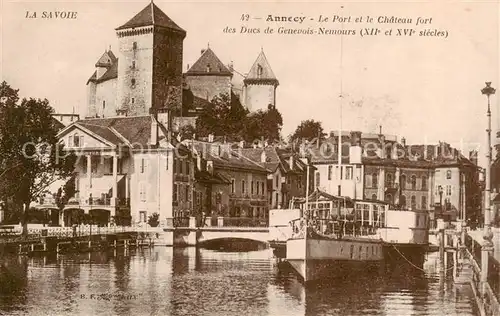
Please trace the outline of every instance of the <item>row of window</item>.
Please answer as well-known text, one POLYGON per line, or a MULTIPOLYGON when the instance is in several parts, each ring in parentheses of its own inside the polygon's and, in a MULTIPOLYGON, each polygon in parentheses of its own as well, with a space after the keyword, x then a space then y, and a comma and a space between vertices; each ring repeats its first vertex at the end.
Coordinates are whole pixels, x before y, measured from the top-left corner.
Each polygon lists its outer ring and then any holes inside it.
MULTIPOLYGON (((191 165, 189 161, 187 160, 180 160, 174 159, 173 163, 173 167, 174 173, 181 174, 190 175, 191 173, 191 165)), ((139 169, 140 173, 146 173, 149 165, 149 160, 144 158, 140 159, 140 164, 139 169)), ((166 158, 165 169, 166 170, 168 170, 168 155, 165 155, 167 156, 163 156, 166 158)))
MULTIPOLYGON (((427 209, 429 208, 427 196, 421 196, 420 203, 420 209, 427 209)), ((417 204, 417 197, 413 194, 410 198, 410 207, 413 209, 417 209, 418 205, 417 204)), ((407 198, 404 194, 400 196, 399 204, 400 206, 405 207, 407 206, 407 198)), ((391 203, 393 203, 393 196, 390 194, 386 194, 385 197, 385 201, 391 203)), ((377 194, 372 194, 372 197, 371 195, 372 200, 377 200, 377 194)))
MULTIPOLYGON (((337 179, 341 179, 348 180, 352 180, 353 178, 353 170, 354 170, 352 166, 346 166, 342 168, 341 166, 340 170, 340 174, 338 171, 338 165, 336 168, 337 179), (345 176, 344 173, 344 169, 345 171, 345 176)), ((328 169, 328 180, 332 180, 333 178, 333 166, 329 164, 328 169)), ((315 180, 318 184, 320 180, 315 180)), ((318 179, 319 179, 319 172, 318 174, 318 179)))
MULTIPOLYGON (((420 188, 417 187, 417 175, 412 175, 408 180, 406 175, 402 174, 400 180, 400 188, 404 190, 405 189, 418 190, 416 189, 424 190, 428 190, 428 177, 424 175, 420 180, 420 188)), ((395 181, 394 174, 390 173, 386 173, 384 181, 385 183, 385 187, 391 188, 394 187, 395 181)), ((378 173, 373 173, 371 177, 371 182, 372 180, 371 187, 377 189, 379 180, 378 173)))
MULTIPOLYGON (((173 201, 175 202, 182 201, 186 201, 191 202, 192 192, 193 194, 192 189, 190 185, 188 184, 184 184, 180 183, 182 184, 174 184, 173 189, 173 201)), ((201 200, 201 197, 196 197, 197 199, 200 198, 201 200)))
MULTIPOLYGON (((251 181, 250 190, 250 194, 252 195, 256 194, 257 195, 264 195, 265 193, 265 185, 264 181, 251 181)), ((241 194, 245 194, 249 193, 247 189, 247 183, 245 180, 241 180, 241 194)), ((236 191, 236 183, 235 179, 231 179, 231 192, 233 195, 236 191)))

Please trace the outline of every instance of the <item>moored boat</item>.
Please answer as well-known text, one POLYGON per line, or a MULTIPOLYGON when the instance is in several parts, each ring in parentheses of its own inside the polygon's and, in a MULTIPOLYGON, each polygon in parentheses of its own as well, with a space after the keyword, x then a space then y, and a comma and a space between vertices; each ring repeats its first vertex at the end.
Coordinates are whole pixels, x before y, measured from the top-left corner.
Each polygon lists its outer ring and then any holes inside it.
POLYGON ((393 209, 388 203, 369 200, 353 200, 346 197, 333 196, 317 190, 308 197, 308 202, 302 202, 303 216, 290 222, 292 229, 291 236, 286 243, 286 259, 306 283, 328 277, 343 276, 362 270, 377 272, 383 271, 387 263, 406 261, 413 265, 422 266, 425 250, 428 244, 428 218, 426 213, 416 211, 393 209))

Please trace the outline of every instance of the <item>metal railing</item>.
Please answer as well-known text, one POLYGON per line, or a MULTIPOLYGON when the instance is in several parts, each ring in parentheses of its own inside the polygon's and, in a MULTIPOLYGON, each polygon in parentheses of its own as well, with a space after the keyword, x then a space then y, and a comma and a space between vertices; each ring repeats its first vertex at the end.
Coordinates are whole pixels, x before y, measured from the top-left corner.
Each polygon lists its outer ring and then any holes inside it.
POLYGON ((478 265, 480 268, 481 264, 481 245, 474 240, 469 234, 466 234, 465 239, 465 245, 468 250, 475 261, 478 265))
POLYGON ((500 300, 500 264, 490 253, 488 260, 488 274, 487 281, 491 287, 492 291, 498 300, 500 300))
POLYGON ((267 218, 245 217, 223 217, 222 220, 223 227, 266 227, 268 226, 268 222, 267 218))
MULTIPOLYGON (((377 227, 368 224, 360 221, 336 220, 318 218, 309 219, 308 227, 313 229, 319 234, 340 238, 343 236, 373 236, 377 235, 377 227)), ((305 224, 305 220, 301 219, 296 219, 291 221, 293 236, 298 238, 302 236, 303 232, 303 228, 305 224)))

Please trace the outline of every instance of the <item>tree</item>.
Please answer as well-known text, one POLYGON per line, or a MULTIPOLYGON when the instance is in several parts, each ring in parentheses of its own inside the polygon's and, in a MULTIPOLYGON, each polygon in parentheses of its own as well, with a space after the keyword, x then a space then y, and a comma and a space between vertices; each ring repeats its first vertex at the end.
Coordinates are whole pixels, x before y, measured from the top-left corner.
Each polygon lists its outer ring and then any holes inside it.
POLYGON ((19 103, 18 91, 11 88, 5 81, 0 86, 0 168, 2 168, 3 184, 0 189, 0 200, 5 201, 11 199, 15 203, 23 206, 22 217, 23 235, 27 234, 28 211, 31 203, 43 194, 49 186, 56 181, 69 178, 73 174, 76 157, 73 153, 65 152, 62 144, 58 144, 57 135, 57 129, 52 118, 53 110, 47 99, 24 99, 19 103))
POLYGON ((281 139, 280 134, 283 123, 282 115, 273 105, 269 105, 266 111, 261 110, 251 113, 246 117, 243 130, 242 137, 246 142, 252 142, 257 139, 266 139, 270 143, 278 142, 281 139))
POLYGON ((326 135, 323 130, 321 122, 310 119, 311 120, 306 120, 302 121, 300 125, 296 129, 294 133, 290 137, 290 141, 292 142, 304 140, 310 141, 317 138, 323 139, 326 135))
POLYGON ((159 214, 155 212, 156 213, 154 213, 148 217, 148 225, 152 227, 157 227, 159 224, 159 214))
POLYGON ((207 136, 210 134, 217 136, 224 136, 233 137, 240 134, 243 128, 244 121, 248 112, 241 104, 235 95, 221 94, 214 97, 210 103, 201 112, 196 121, 196 135, 203 136, 207 136))
POLYGON ((55 198, 55 202, 60 211, 61 212, 62 212, 64 208, 72 197, 74 197, 76 192, 75 175, 73 175, 67 180, 63 186, 59 188, 54 197, 55 198))

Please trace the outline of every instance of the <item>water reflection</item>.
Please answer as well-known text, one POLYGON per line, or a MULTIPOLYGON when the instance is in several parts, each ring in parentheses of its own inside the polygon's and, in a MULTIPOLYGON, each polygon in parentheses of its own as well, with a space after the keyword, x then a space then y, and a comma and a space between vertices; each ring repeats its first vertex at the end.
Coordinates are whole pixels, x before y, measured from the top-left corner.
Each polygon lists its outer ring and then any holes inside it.
POLYGON ((279 266, 270 258, 271 250, 243 252, 222 252, 204 249, 155 247, 132 250, 34 258, 18 257, 0 257, 0 314, 4 312, 10 315, 42 314, 61 315, 90 315, 94 314, 117 315, 243 315, 452 315, 471 315, 476 314, 469 286, 455 287, 449 279, 439 277, 439 269, 436 265, 437 258, 430 257, 425 266, 426 272, 404 269, 395 269, 385 276, 360 275, 350 279, 338 278, 329 282, 306 287, 299 282, 290 268, 279 266))

